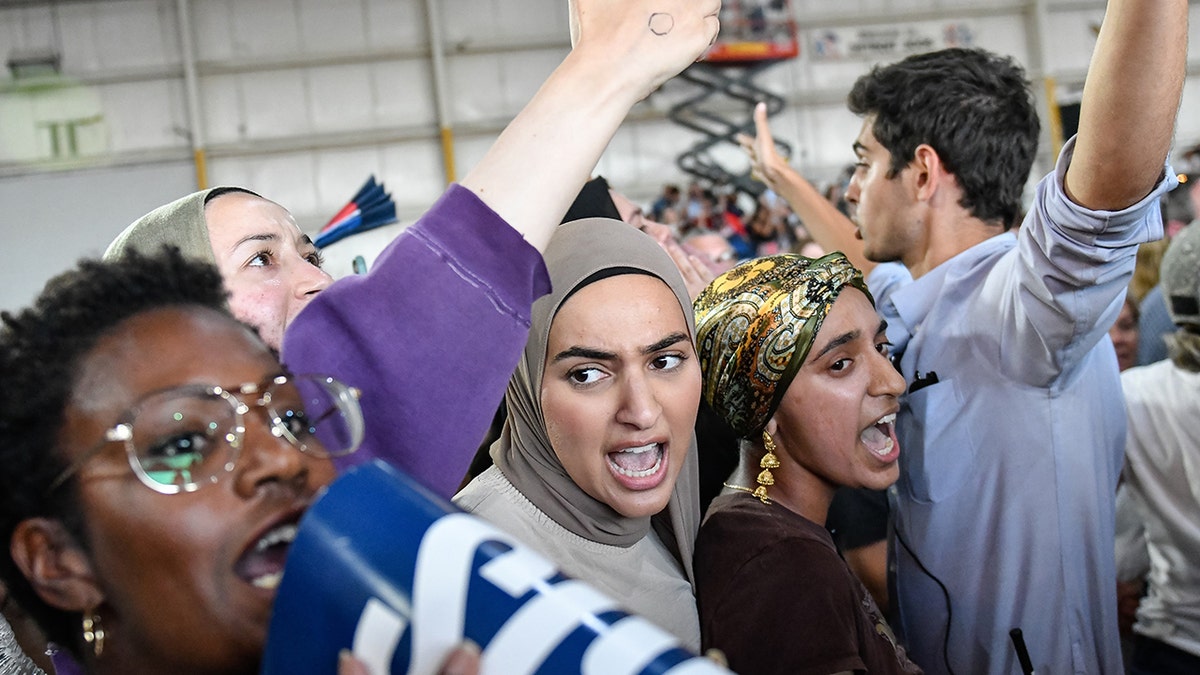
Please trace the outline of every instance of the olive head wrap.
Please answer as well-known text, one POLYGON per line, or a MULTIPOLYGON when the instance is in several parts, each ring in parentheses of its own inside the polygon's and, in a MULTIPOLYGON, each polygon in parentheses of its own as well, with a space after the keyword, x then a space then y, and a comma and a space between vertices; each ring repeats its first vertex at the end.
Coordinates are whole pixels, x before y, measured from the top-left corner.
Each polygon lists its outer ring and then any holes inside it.
POLYGON ((132 223, 110 243, 103 256, 106 260, 121 258, 128 250, 136 250, 147 255, 156 253, 163 245, 178 247, 185 257, 213 264, 216 262, 212 249, 205 214, 205 207, 212 199, 231 192, 238 192, 258 196, 258 194, 241 187, 218 187, 195 192, 155 209, 132 223))
POLYGON ((825 317, 842 289, 849 284, 870 296, 861 273, 839 252, 815 259, 789 254, 769 256, 748 261, 717 277, 694 302, 699 359, 703 374, 703 397, 739 435, 748 438, 758 435, 765 427, 807 355, 825 317))

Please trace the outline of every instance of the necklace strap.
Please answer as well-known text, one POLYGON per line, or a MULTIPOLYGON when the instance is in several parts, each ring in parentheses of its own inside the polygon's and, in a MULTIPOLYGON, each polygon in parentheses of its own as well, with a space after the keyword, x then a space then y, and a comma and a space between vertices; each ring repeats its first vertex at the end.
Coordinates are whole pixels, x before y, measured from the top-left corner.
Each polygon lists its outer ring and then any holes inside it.
POLYGON ((727 488, 748 493, 756 497, 765 504, 769 504, 773 503, 771 499, 763 494, 759 494, 758 491, 743 486, 730 484, 726 482, 722 482, 723 486, 727 488))

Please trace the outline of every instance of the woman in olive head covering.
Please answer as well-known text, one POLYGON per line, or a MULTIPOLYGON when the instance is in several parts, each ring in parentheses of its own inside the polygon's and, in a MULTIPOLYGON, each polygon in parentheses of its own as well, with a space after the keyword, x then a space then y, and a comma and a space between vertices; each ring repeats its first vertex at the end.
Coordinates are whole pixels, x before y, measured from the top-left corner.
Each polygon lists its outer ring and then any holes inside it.
POLYGON ((253 326, 269 346, 281 350, 285 328, 314 297, 332 283, 332 277, 322 269, 322 256, 310 238, 302 232, 291 213, 280 205, 244 188, 236 187, 219 187, 196 192, 153 210, 130 225, 111 243, 105 253, 105 259, 119 258, 132 249, 153 255, 164 245, 177 246, 186 257, 215 265, 220 271, 229 294, 230 311, 239 319, 253 326))
POLYGON ((494 463, 454 497, 457 504, 488 519, 549 557, 567 574, 588 582, 695 648, 700 644, 691 579, 692 546, 699 520, 693 431, 701 387, 689 297, 677 267, 653 239, 619 221, 588 218, 561 226, 544 253, 554 292, 534 303, 529 341, 506 394, 508 418, 500 438, 490 449, 494 463))
POLYGON ((697 346, 703 374, 703 397, 743 439, 741 463, 708 510, 696 544, 695 568, 703 647, 723 650, 733 671, 749 675, 760 673, 913 672, 918 670, 905 656, 865 589, 838 554, 824 523, 835 491, 840 486, 884 488, 898 479, 898 449, 893 424, 905 383, 888 359, 885 323, 878 318, 860 272, 839 252, 815 260, 793 255, 770 256, 747 262, 718 277, 696 300, 697 346))

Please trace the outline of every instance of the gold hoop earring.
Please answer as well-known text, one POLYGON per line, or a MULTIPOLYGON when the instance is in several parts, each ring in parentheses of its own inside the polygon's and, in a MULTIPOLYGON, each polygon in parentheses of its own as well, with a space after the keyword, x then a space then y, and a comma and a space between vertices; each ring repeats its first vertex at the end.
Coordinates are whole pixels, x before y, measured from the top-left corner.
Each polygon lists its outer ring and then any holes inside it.
POLYGON ((98 613, 93 612, 82 617, 82 634, 84 641, 92 646, 95 657, 100 658, 103 652, 105 636, 105 632, 101 624, 101 619, 98 613))
POLYGON ((780 468, 780 462, 775 454, 776 446, 770 434, 763 430, 763 441, 766 452, 760 461, 760 468, 762 469, 757 478, 758 487, 754 490, 753 495, 758 498, 765 504, 771 503, 767 493, 767 487, 775 485, 775 479, 770 470, 780 468))

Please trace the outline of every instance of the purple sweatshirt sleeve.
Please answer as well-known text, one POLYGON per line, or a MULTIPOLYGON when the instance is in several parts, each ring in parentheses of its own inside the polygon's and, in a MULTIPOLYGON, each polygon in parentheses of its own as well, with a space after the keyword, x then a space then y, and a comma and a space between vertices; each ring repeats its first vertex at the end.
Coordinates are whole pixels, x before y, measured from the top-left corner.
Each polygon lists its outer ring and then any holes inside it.
POLYGON ((387 460, 442 496, 452 497, 492 419, 527 340, 532 302, 549 291, 550 281, 540 254, 469 190, 453 184, 434 207, 383 250, 368 275, 342 278, 318 295, 285 330, 282 359, 292 372, 328 374, 360 389, 367 431, 361 450, 337 461, 339 470, 377 458, 387 460))
POLYGON ((86 675, 83 669, 65 649, 52 647, 53 651, 51 659, 56 675, 86 675))

